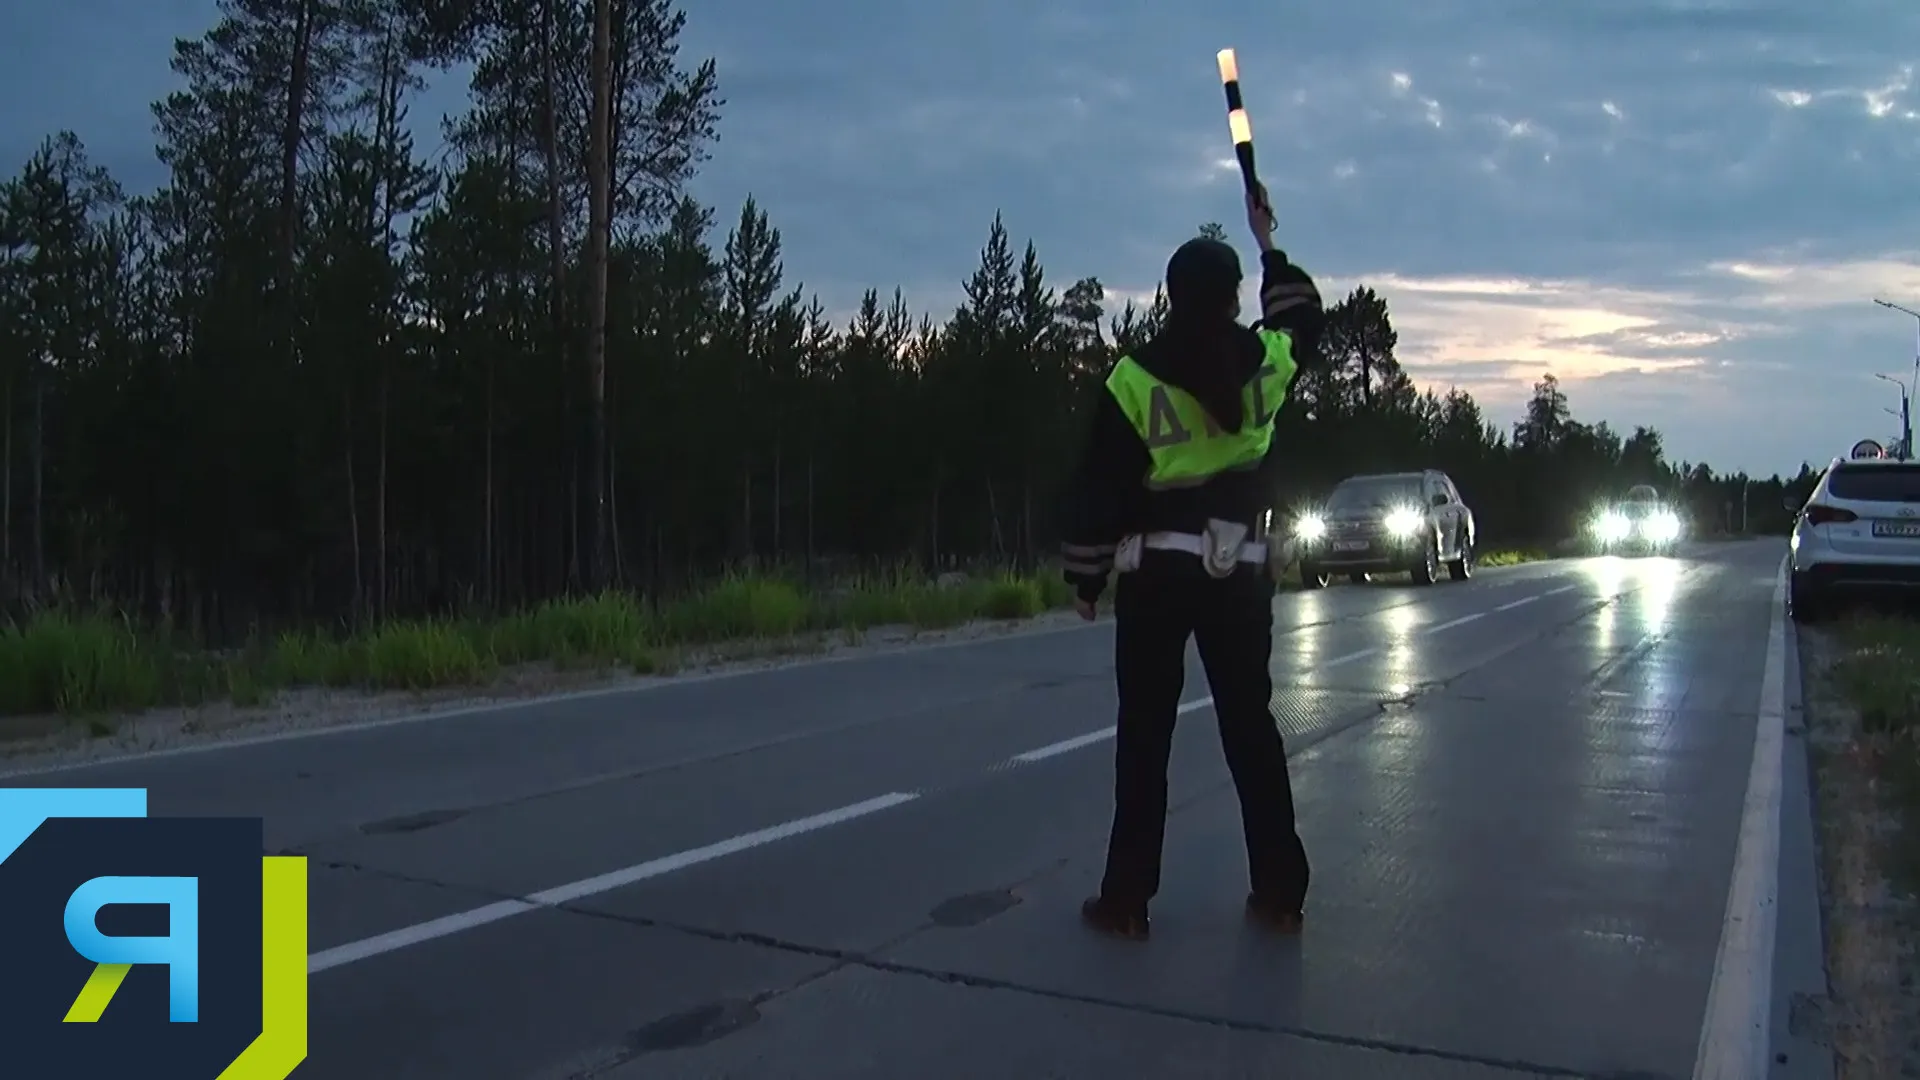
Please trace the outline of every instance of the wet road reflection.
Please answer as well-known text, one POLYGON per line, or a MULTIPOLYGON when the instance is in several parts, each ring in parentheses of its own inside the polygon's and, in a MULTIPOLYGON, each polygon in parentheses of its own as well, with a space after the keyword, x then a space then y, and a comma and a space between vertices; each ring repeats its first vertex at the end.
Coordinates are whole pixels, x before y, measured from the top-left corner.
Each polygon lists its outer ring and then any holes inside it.
POLYGON ((1417 632, 1422 622, 1420 614, 1411 608, 1397 608, 1384 613, 1380 622, 1384 629, 1385 658, 1382 673, 1384 685, 1395 688, 1392 692, 1402 694, 1407 692, 1405 688, 1416 680, 1415 669, 1423 658, 1417 646, 1417 632))
POLYGON ((1298 671, 1312 671, 1324 657, 1323 640, 1331 628, 1327 624, 1329 617, 1329 604, 1323 592, 1315 591, 1302 594, 1294 598, 1293 613, 1297 629, 1276 639, 1274 648, 1276 661, 1281 661, 1298 671))

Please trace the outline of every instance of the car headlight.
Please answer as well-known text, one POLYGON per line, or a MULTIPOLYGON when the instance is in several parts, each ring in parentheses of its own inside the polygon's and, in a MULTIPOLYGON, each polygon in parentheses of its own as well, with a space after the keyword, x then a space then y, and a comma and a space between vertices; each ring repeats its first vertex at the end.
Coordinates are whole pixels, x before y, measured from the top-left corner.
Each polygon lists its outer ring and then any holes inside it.
POLYGON ((1300 539, 1312 541, 1324 537, 1326 530, 1326 525, 1322 518, 1314 514, 1305 514, 1296 520, 1294 528, 1294 535, 1300 539))
POLYGON ((1631 532, 1632 524, 1624 515, 1616 511, 1608 511, 1596 518, 1592 527, 1597 537, 1604 541, 1616 541, 1624 538, 1631 532))
POLYGON ((1408 508, 1398 508, 1386 515, 1384 522, 1386 529, 1395 536, 1406 536, 1417 530, 1422 523, 1421 515, 1415 510, 1408 508))
POLYGON ((1668 541, 1678 537, 1681 526, 1678 516, 1669 511, 1661 511, 1646 518, 1642 524, 1642 530, 1648 538, 1657 541, 1668 541))

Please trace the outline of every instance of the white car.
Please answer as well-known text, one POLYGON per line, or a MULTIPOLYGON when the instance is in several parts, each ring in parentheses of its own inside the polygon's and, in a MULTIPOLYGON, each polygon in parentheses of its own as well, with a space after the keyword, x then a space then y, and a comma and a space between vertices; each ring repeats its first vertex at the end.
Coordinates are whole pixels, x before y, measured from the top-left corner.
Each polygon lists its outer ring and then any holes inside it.
POLYGON ((1335 573, 1345 573, 1353 583, 1363 583, 1374 573, 1410 572, 1416 584, 1432 585, 1444 570, 1455 582, 1471 577, 1477 536, 1475 518, 1451 479, 1438 469, 1415 472, 1350 476, 1335 486, 1321 509, 1300 516, 1292 530, 1303 585, 1309 589, 1326 587, 1335 573))
POLYGON ((1844 596, 1920 587, 1920 463, 1881 458, 1835 459, 1825 471, 1802 507, 1786 499, 1787 509, 1796 512, 1790 547, 1789 609, 1796 622, 1821 618, 1844 596))

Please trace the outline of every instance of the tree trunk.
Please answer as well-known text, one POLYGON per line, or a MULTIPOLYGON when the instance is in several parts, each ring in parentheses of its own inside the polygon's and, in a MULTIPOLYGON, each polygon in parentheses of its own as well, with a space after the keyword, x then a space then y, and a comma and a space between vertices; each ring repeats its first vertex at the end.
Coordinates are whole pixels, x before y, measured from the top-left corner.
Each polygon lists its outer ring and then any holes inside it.
POLYGON ((12 458, 13 410, 13 384, 10 378, 7 384, 4 402, 4 450, 0 458, 0 575, 10 574, 12 570, 11 526, 13 483, 12 458))
MULTIPOLYGON (((620 516, 617 495, 617 460, 610 449, 606 460, 607 476, 606 492, 607 496, 608 547, 611 559, 611 583, 623 583, 628 580, 623 560, 623 548, 620 531, 620 516)), ((609 433, 609 447, 613 444, 609 433)))
MULTIPOLYGON (((304 0, 298 5, 290 48, 291 60, 282 122, 279 205, 279 238, 277 294, 285 313, 289 311, 299 219, 298 182, 299 154, 304 138, 316 0, 304 0)), ((292 325, 282 323, 288 345, 292 345, 292 325)))
MULTIPOLYGON (((566 303, 564 215, 561 185, 561 170, 557 142, 558 76, 554 54, 558 0, 543 0, 541 7, 542 31, 540 41, 541 86, 541 129, 539 135, 544 168, 543 182, 548 203, 549 313, 560 382, 558 427, 564 431, 569 417, 573 372, 570 365, 571 352, 566 303)), ((571 583, 577 549, 577 485, 573 477, 578 465, 571 438, 565 438, 564 491, 567 500, 561 529, 551 531, 560 549, 559 570, 562 583, 571 583)))
POLYGON ((1003 556, 1005 548, 1001 518, 996 493, 996 488, 990 478, 986 486, 990 532, 989 544, 990 550, 997 558, 1003 556))
POLYGON ((935 573, 939 572, 941 551, 940 544, 940 502, 943 485, 939 470, 936 470, 932 498, 930 517, 930 544, 931 566, 935 573))
POLYGON ((46 375, 43 362, 34 371, 33 402, 33 433, 30 451, 31 487, 31 591, 37 598, 47 585, 46 574, 44 521, 45 409, 45 389, 46 375))
POLYGON ((483 596, 490 610, 497 606, 495 534, 495 479, 494 462, 495 440, 495 352, 490 346, 485 370, 484 477, 483 508, 483 596))
POLYGON ((605 588, 608 572, 606 399, 608 252, 610 238, 611 76, 608 53, 611 34, 611 0, 595 0, 592 51, 592 128, 589 138, 589 246, 590 304, 588 334, 588 359, 590 386, 591 467, 590 472, 592 514, 588 577, 593 589, 605 588))
POLYGON ((358 501, 355 462, 354 427, 350 393, 343 397, 343 412, 345 420, 345 469, 347 508, 352 564, 352 616, 357 623, 363 615, 367 600, 363 576, 363 556, 358 518, 358 501))
POLYGON ((379 413, 377 497, 376 518, 377 615, 383 620, 387 617, 389 585, 387 520, 389 459, 388 440, 390 409, 388 377, 384 370, 381 376, 379 413))

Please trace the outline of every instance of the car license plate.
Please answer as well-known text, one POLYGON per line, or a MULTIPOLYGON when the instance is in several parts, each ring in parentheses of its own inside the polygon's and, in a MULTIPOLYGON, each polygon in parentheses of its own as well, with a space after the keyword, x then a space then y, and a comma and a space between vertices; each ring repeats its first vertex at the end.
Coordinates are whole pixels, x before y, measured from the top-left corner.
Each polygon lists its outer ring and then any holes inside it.
POLYGON ((1340 551, 1361 551, 1369 548, 1369 540, 1340 540, 1333 543, 1333 550, 1340 551))
POLYGON ((1873 535, 1881 537, 1920 538, 1920 522, 1876 520, 1872 528, 1873 535))

